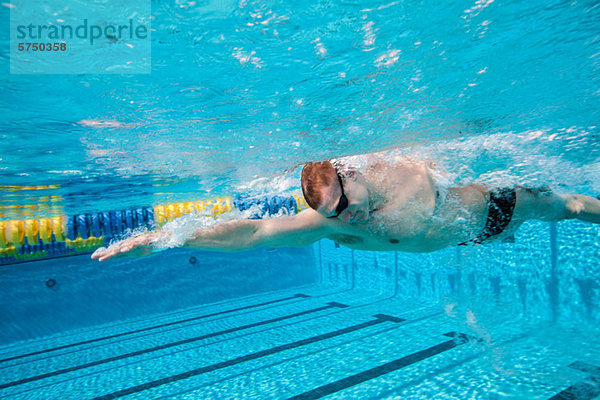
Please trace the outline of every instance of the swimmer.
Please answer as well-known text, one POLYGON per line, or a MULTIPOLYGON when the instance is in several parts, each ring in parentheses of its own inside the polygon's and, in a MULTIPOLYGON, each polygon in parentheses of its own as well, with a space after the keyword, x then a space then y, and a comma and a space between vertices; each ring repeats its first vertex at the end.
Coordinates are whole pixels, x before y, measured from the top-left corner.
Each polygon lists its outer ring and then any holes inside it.
MULTIPOLYGON (((264 247, 296 247, 309 245, 325 237, 351 249, 377 251, 429 252, 452 246, 485 243, 511 236, 523 222, 528 220, 559 221, 571 218, 600 224, 600 200, 588 196, 575 194, 556 194, 547 188, 531 189, 520 186, 499 188, 487 187, 481 184, 444 188, 436 184, 434 177, 435 162, 407 160, 390 162, 376 155, 368 155, 366 168, 361 172, 335 161, 311 162, 304 166, 300 177, 304 197, 311 208, 302 211, 295 215, 261 220, 234 220, 208 227, 198 227, 183 246, 196 249, 232 252, 264 247)), ((101 261, 123 254, 139 256, 149 254, 153 244, 170 234, 161 230, 130 238, 93 252, 92 258, 101 261)))

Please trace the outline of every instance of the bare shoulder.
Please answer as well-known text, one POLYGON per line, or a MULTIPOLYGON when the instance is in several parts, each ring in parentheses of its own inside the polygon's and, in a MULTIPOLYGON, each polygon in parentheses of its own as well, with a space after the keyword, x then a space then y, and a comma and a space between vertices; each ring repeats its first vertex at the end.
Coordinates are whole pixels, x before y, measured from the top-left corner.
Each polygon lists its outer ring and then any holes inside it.
POLYGON ((371 153, 367 155, 367 165, 366 169, 367 173, 378 173, 387 171, 395 165, 395 162, 389 160, 385 158, 379 153, 371 153))
POLYGON ((370 153, 368 158, 371 168, 383 170, 391 170, 397 168, 420 168, 427 167, 433 169, 437 167, 436 162, 429 160, 419 159, 406 155, 398 155, 389 157, 385 157, 380 153, 370 153))

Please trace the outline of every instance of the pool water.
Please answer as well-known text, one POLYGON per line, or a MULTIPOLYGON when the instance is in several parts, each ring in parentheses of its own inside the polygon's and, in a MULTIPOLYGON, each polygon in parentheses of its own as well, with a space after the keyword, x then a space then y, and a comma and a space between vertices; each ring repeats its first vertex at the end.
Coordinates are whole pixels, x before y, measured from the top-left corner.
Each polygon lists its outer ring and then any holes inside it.
MULTIPOLYGON (((443 5, 429 0, 364 2, 152 1, 152 74, 9 75, 9 56, 0 53, 0 220, 51 217, 242 194, 278 194, 298 190, 300 165, 308 161, 383 151, 386 157, 406 156, 436 160, 448 185, 470 184, 548 186, 560 193, 600 194, 600 30, 600 5, 589 1, 505 2, 491 0, 461 1, 443 5)), ((82 256, 4 266, 0 271, 0 397, 13 399, 174 398, 386 398, 592 399, 600 396, 600 227, 573 220, 550 224, 531 220, 520 228, 514 241, 447 249, 428 254, 374 253, 349 250, 326 240, 301 249, 264 249, 230 255, 172 248, 141 259, 118 259, 99 265, 82 256)), ((0 29, 0 42, 9 47, 9 29, 0 29)), ((0 15, 8 21, 11 4, 1 3, 0 15)))
MULTIPOLYGON (((2 194, 5 205, 38 204, 37 215, 51 213, 51 206, 61 207, 67 215, 113 208, 191 200, 243 192, 271 192, 298 187, 299 170, 292 168, 307 161, 393 149, 422 150, 464 180, 485 179, 491 173, 554 185, 565 185, 572 190, 600 190, 598 182, 598 142, 600 40, 597 25, 600 9, 593 1, 541 2, 458 1, 442 7, 435 1, 316 2, 228 1, 152 1, 152 74, 133 75, 103 74, 81 75, 10 75, 7 55, 0 58, 2 66, 0 121, 0 170, 4 186, 56 185, 60 188, 2 194)), ((1 29, 0 40, 8 47, 9 29, 1 29)), ((6 208, 7 217, 18 216, 20 209, 6 208)), ((11 9, 3 4, 0 12, 7 21, 11 9)))

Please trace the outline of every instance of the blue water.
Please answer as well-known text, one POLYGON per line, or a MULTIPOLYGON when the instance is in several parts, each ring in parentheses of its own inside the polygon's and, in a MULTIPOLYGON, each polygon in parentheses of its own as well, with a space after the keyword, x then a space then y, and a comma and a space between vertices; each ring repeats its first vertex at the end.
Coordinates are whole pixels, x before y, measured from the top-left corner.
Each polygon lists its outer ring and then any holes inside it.
MULTIPOLYGON (((0 52, 0 219, 41 217, 210 198, 240 193, 271 194, 298 189, 299 166, 308 161, 377 151, 435 160, 453 183, 548 185, 560 193, 600 194, 600 6, 594 2, 538 2, 464 1, 441 5, 437 2, 250 2, 152 1, 152 73, 148 75, 10 75, 8 53, 0 52)), ((286 398, 352 377, 404 357, 412 357, 447 340, 450 331, 468 335, 470 341, 372 379, 330 393, 332 398, 470 398, 547 399, 571 387, 588 382, 587 399, 600 394, 590 377, 600 366, 600 350, 597 339, 600 317, 600 231, 597 226, 569 220, 554 225, 538 222, 525 223, 512 243, 498 243, 422 254, 354 252, 326 241, 298 250, 268 249, 228 256, 180 249, 161 252, 145 259, 122 259, 99 265, 84 256, 9 266, 0 270, 0 360, 21 355, 20 361, 0 361, 1 385, 71 367, 79 368, 0 390, 8 398, 91 398, 222 363, 373 320, 380 313, 407 320, 384 323, 314 342, 136 392, 128 398, 286 398), (228 329, 233 332, 92 366, 85 364, 228 329), (207 318, 206 322, 176 322, 297 295, 309 296, 207 318), (265 321, 324 306, 329 302, 348 304, 277 322, 265 321), (260 328, 237 328, 264 321, 260 328), (52 349, 47 354, 27 355, 41 349, 52 349)), ((0 28, 2 48, 9 46, 9 32, 0 28)), ((0 15, 8 22, 10 8, 3 2, 0 15)))
MULTIPOLYGON (((428 148, 439 142, 459 146, 465 140, 500 134, 500 146, 480 140, 461 152, 434 151, 433 158, 446 160, 446 168, 474 180, 489 170, 514 171, 527 178, 546 166, 561 169, 535 178, 579 189, 589 181, 576 175, 579 168, 598 167, 599 68, 600 46, 598 23, 600 8, 593 2, 525 2, 506 4, 498 1, 458 2, 442 7, 437 2, 293 2, 231 1, 217 2, 153 1, 152 73, 148 75, 8 75, 8 55, 2 56, 0 171, 4 185, 61 185, 59 190, 24 192, 18 197, 3 195, 2 202, 12 204, 43 202, 43 197, 56 196, 69 214, 108 208, 116 202, 126 205, 152 204, 248 191, 248 183, 260 178, 281 183, 254 190, 272 191, 288 186, 297 187, 298 171, 284 172, 305 161, 411 146, 428 148), (523 145, 521 137, 537 131, 536 139, 523 145), (469 176, 459 169, 465 165, 474 171, 469 176)), ((8 47, 8 30, 2 29, 0 40, 8 47)), ((2 18, 7 19, 10 9, 1 5, 2 18)))

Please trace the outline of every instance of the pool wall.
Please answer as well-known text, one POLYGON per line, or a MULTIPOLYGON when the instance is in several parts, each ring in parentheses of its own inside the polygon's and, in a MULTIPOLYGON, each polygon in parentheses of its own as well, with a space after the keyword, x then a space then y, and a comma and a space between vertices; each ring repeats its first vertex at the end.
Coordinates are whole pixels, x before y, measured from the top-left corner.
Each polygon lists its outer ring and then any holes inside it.
POLYGON ((288 288, 317 282, 319 275, 313 246, 295 249, 263 249, 239 253, 225 253, 203 252, 186 249, 173 249, 142 258, 122 258, 100 263, 90 260, 89 255, 84 255, 52 260, 44 260, 6 266, 0 269, 0 308, 2 315, 0 322, 0 345, 75 329, 161 313, 165 313, 202 304, 217 302, 222 300, 288 288))
POLYGON ((483 245, 454 247, 427 254, 396 253, 392 252, 379 253, 349 250, 326 240, 320 243, 320 261, 323 284, 346 285, 357 289, 374 290, 390 296, 418 297, 442 302, 451 307, 458 303, 484 306, 491 303, 502 306, 503 310, 525 317, 558 321, 600 321, 600 226, 574 221, 566 221, 558 223, 547 223, 534 221, 523 225, 516 234, 514 243, 497 242, 483 245))

